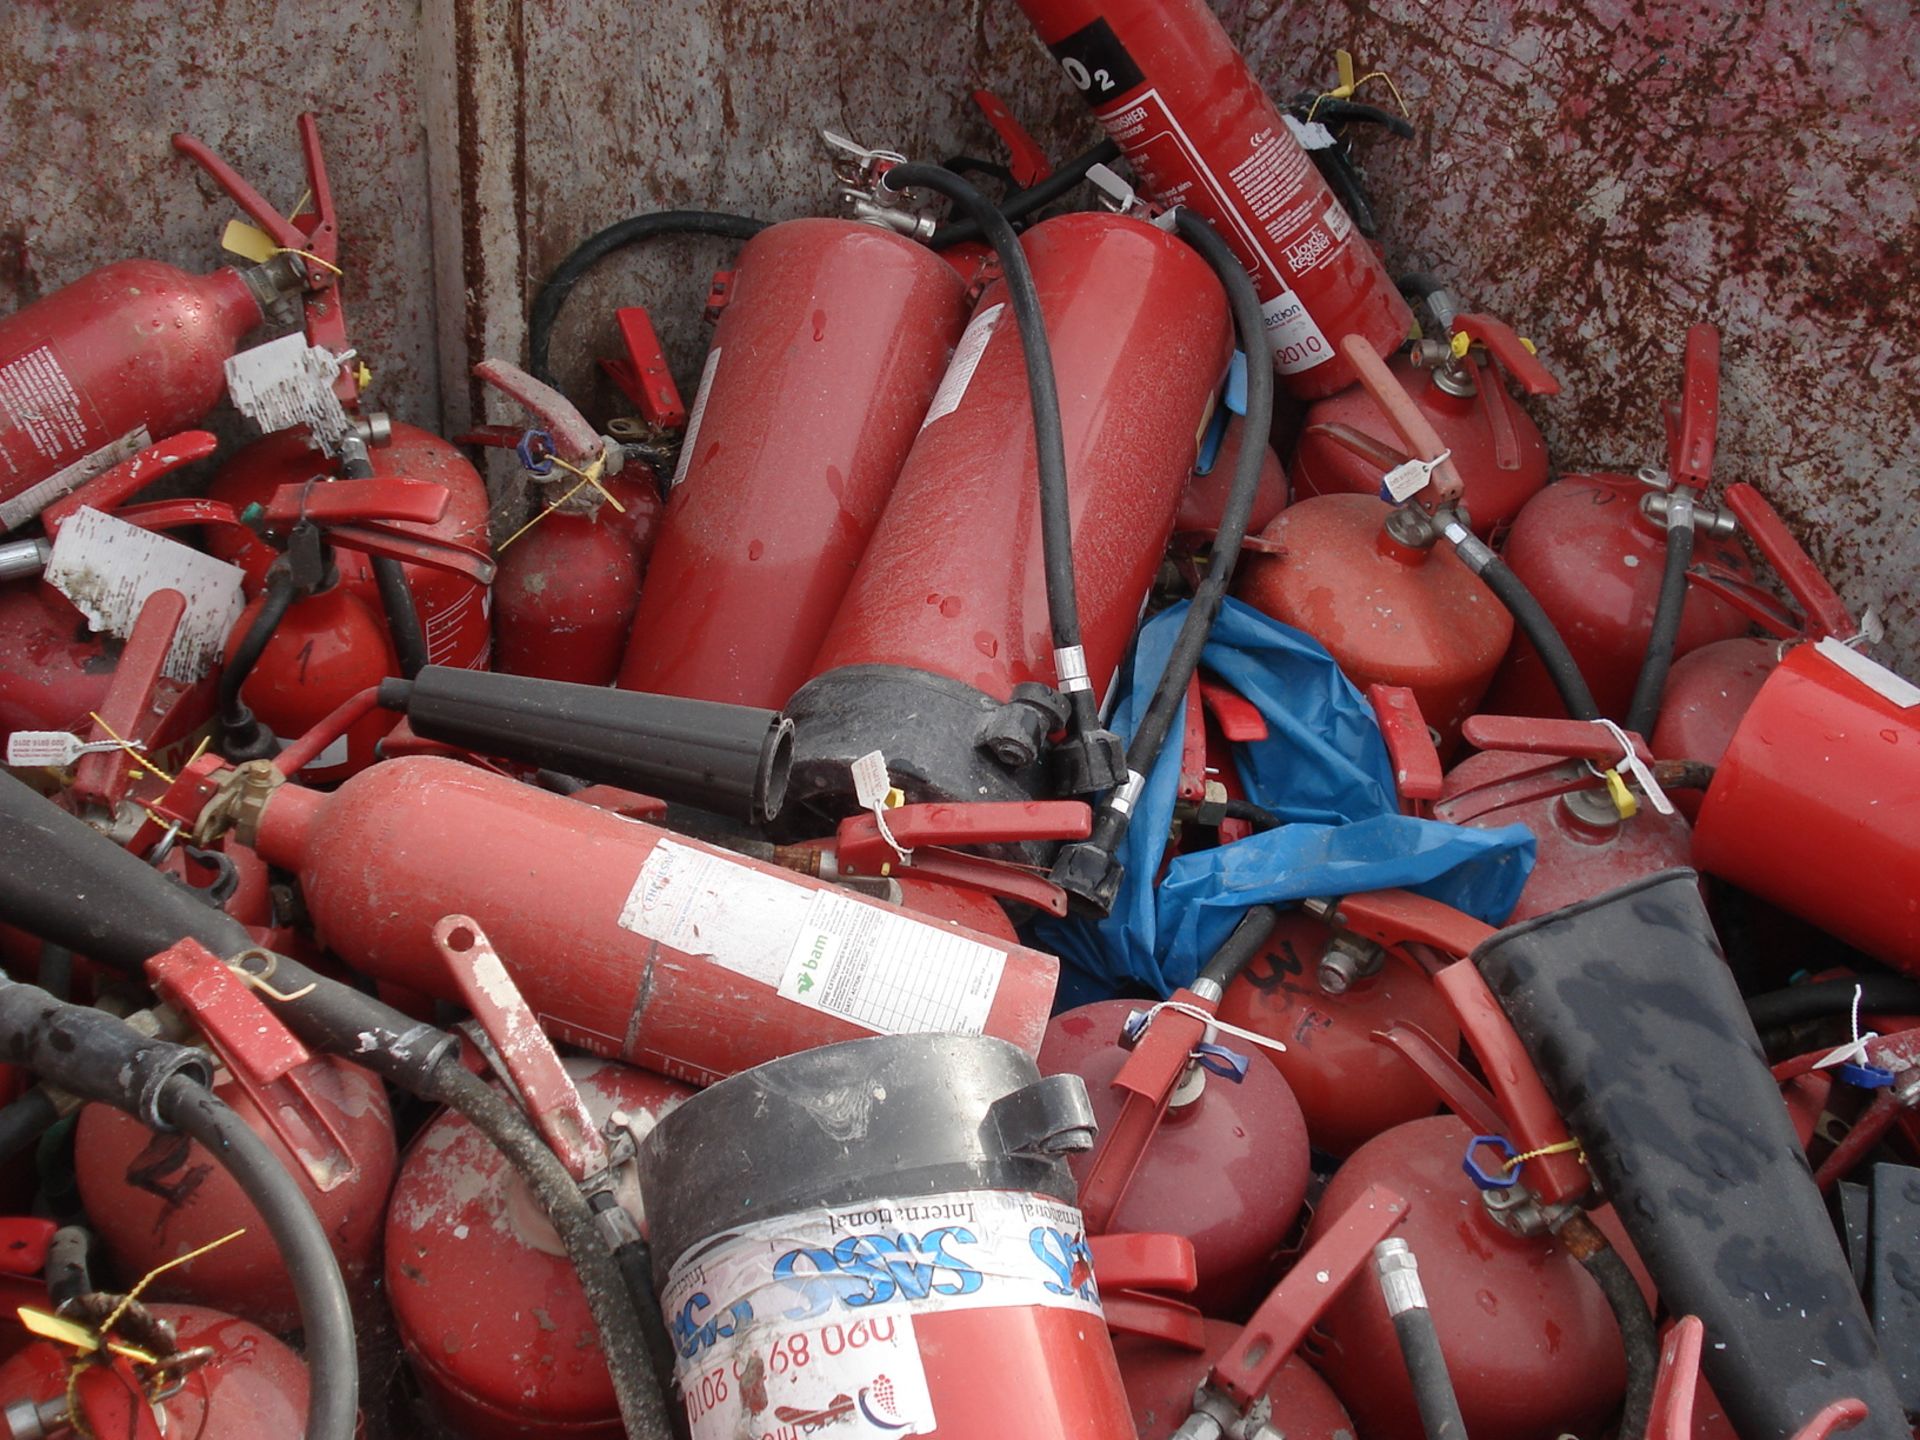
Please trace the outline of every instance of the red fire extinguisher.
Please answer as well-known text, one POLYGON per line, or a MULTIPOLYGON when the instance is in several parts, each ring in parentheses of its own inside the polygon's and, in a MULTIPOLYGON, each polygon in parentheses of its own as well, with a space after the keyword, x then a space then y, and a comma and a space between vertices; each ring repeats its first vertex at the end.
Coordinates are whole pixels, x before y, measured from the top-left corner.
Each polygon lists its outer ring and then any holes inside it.
POLYGON ((1358 231, 1204 0, 1020 0, 1023 9, 1069 78, 1161 206, 1188 205, 1218 228, 1256 282, 1278 373, 1293 393, 1308 399, 1332 394, 1354 383, 1356 374, 1339 350, 1344 337, 1358 334, 1381 356, 1395 350, 1410 332, 1413 316, 1378 256, 1358 231))
POLYGON ((1643 739, 1612 728, 1581 722, 1482 716, 1469 719, 1464 735, 1479 750, 1450 770, 1432 809, 1433 819, 1485 829, 1520 823, 1533 833, 1536 841, 1535 863, 1508 922, 1517 923, 1605 893, 1642 877, 1688 865, 1692 846, 1691 829, 1672 798, 1688 781, 1697 789, 1702 777, 1679 767, 1666 767, 1668 783, 1662 784, 1643 739), (1623 750, 1623 739, 1634 748, 1631 762, 1623 750))
MULTIPOLYGON (((914 800, 1013 799, 1049 791, 1037 760, 1045 736, 1065 721, 1050 687, 1076 678, 1056 674, 1040 528, 1035 436, 1025 359, 1003 281, 983 293, 811 669, 813 676, 786 707, 796 725, 795 801, 843 793, 851 762, 877 748, 885 753, 895 783, 914 800)), ((1170 534, 1204 423, 1228 362, 1231 330, 1222 287, 1205 261, 1182 241, 1142 220, 1086 212, 1045 220, 1023 236, 1058 381, 1086 683, 1098 698, 1112 681, 1170 534)))
MULTIPOLYGON (((1101 1232, 1178 1234, 1192 1240, 1198 1277, 1193 1302, 1207 1314, 1236 1314, 1264 1288, 1270 1264, 1299 1214, 1309 1175, 1307 1132, 1297 1101, 1266 1053, 1224 1034, 1217 1043, 1203 1042, 1174 1092, 1118 1207, 1099 1226, 1101 1232)), ((1050 1021, 1038 1061, 1043 1074, 1077 1074, 1086 1084, 1102 1131, 1110 1130, 1127 1094, 1112 1085, 1148 1017, 1130 1002, 1114 999, 1068 1010, 1050 1021)), ((1078 1156, 1076 1178, 1086 1177, 1087 1160, 1078 1156)))
MULTIPOLYGON (((1717 426, 1719 336, 1711 326, 1695 326, 1689 333, 1681 399, 1667 411, 1669 450, 1667 470, 1645 468, 1635 476, 1608 474, 1565 476, 1535 495, 1516 516, 1502 552, 1507 564, 1538 600, 1576 655, 1600 712, 1632 728, 1652 731, 1655 715, 1633 724, 1630 709, 1651 642, 1669 554, 1747 579, 1752 567, 1734 536, 1734 516, 1706 503, 1717 426)), ((1557 718, 1566 711, 1532 643, 1519 636, 1485 696, 1485 713, 1557 718)), ((1667 644, 1676 659, 1709 642, 1742 636, 1749 621, 1738 608, 1688 581, 1667 644)))
POLYGON ((618 682, 624 688, 780 709, 804 680, 885 507, 966 322, 968 285, 953 268, 924 246, 882 227, 851 220, 808 218, 772 226, 753 238, 714 286, 720 315, 684 435, 664 521, 618 682))
POLYGON ((643 575, 659 526, 663 504, 652 476, 635 464, 639 479, 629 477, 625 447, 596 432, 564 396, 508 362, 489 359, 473 372, 524 405, 537 421, 535 430, 492 425, 458 438, 461 443, 512 445, 538 496, 532 517, 498 546, 499 564, 493 587, 494 670, 594 686, 612 683, 628 640, 643 575))
POLYGON ((813 1044, 896 1028, 948 1029, 999 1036, 1037 1051, 1058 972, 1054 958, 1018 945, 923 920, 897 908, 446 759, 405 756, 362 771, 329 795, 277 781, 278 772, 261 763, 226 773, 224 802, 192 767, 175 789, 207 791, 185 807, 199 814, 207 800, 242 822, 242 840, 298 878, 317 936, 366 974, 432 995, 449 995, 444 966, 432 943, 432 925, 450 909, 469 913, 491 934, 550 1035, 589 1051, 701 1083, 813 1044))
POLYGON ((1101 1312, 1094 1263, 1063 1154, 1086 1143, 1094 1121, 1077 1076, 1040 1077, 1028 1055, 982 1036, 884 1036, 812 1049, 735 1076, 691 1098, 657 1124, 640 1146, 640 1174, 664 1319, 676 1349, 676 1381, 695 1440, 846 1424, 877 1433, 1021 1436, 1025 1440, 1129 1440, 1135 1432, 1101 1312))
MULTIPOLYGON (((228 966, 182 946, 149 960, 146 973, 161 999, 188 1018, 225 1067, 214 1092, 254 1129, 296 1181, 325 1229, 350 1290, 372 1280, 380 1232, 379 1219, 396 1166, 394 1129, 383 1086, 371 1073, 337 1058, 312 1055, 228 966)), ((292 1282, 270 1236, 236 1182, 183 1135, 158 1136, 125 1112, 95 1103, 82 1110, 75 1145, 76 1177, 83 1205, 120 1273, 142 1275, 241 1229, 246 1233, 163 1275, 152 1292, 157 1297, 220 1306, 273 1331, 297 1329, 300 1314, 292 1282)))
MULTIPOLYGON (((1450 294, 1438 290, 1427 298, 1444 338, 1429 338, 1388 362, 1395 378, 1429 419, 1463 479, 1462 499, 1473 531, 1486 540, 1503 533, 1523 504, 1547 483, 1548 458, 1541 432, 1508 391, 1509 378, 1528 396, 1558 395, 1560 386, 1524 341, 1502 322, 1486 315, 1461 312, 1450 294)), ((1309 406, 1289 467, 1297 498, 1336 493, 1379 494, 1382 475, 1409 458, 1398 452, 1398 433, 1363 387, 1356 386, 1309 406)))
MULTIPOLYGON (((1798 605, 1799 615, 1786 614, 1770 594, 1737 576, 1702 578, 1703 587, 1715 589, 1748 613, 1768 634, 1712 642, 1677 658, 1670 673, 1658 722, 1650 741, 1656 757, 1717 764, 1750 704, 1789 646, 1802 641, 1816 642, 1828 636, 1849 642, 1860 630, 1846 606, 1767 500, 1749 484, 1733 484, 1725 492, 1726 505, 1798 605)), ((1689 791, 1681 797, 1682 809, 1697 803, 1698 796, 1689 791)))
POLYGON ((148 758, 165 769, 173 768, 172 748, 184 743, 190 750, 213 716, 215 681, 208 677, 192 684, 163 678, 159 669, 170 639, 159 642, 159 654, 129 653, 105 633, 98 632, 64 594, 41 577, 65 519, 87 506, 156 531, 192 526, 217 517, 193 500, 126 505, 128 498, 179 467, 212 455, 217 443, 211 434, 194 430, 151 445, 88 480, 46 508, 42 516, 47 538, 0 542, 0 656, 0 738, 18 731, 65 732, 105 741, 88 717, 104 710, 122 665, 151 662, 150 671, 131 682, 141 698, 129 713, 141 715, 141 734, 148 758), (159 706, 159 714, 145 715, 147 705, 159 706))

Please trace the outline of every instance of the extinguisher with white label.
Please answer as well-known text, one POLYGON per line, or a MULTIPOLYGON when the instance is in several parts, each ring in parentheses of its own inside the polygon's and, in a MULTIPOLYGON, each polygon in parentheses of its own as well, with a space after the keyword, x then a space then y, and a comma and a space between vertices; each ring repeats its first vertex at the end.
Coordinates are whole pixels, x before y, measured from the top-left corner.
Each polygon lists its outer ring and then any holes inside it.
POLYGON ((1264 312, 1276 368, 1292 393, 1311 400, 1351 386, 1358 376, 1339 350, 1344 336, 1360 335, 1383 357, 1398 347, 1411 330, 1412 314, 1379 257, 1359 232, 1204 0, 1020 0, 1021 8, 1159 204, 1188 206, 1214 224, 1254 278, 1264 312))
POLYGON ((903 1035, 824 1046, 750 1070, 694 1096, 663 1118, 640 1143, 640 1176, 663 1315, 676 1349, 676 1379, 694 1440, 840 1426, 847 1435, 1023 1436, 1023 1440, 1122 1440, 1135 1434, 1096 1289, 1093 1260, 1063 1155, 1091 1143, 1094 1119, 1083 1082, 1071 1074, 1041 1079, 1029 1055, 979 1036, 903 1035))

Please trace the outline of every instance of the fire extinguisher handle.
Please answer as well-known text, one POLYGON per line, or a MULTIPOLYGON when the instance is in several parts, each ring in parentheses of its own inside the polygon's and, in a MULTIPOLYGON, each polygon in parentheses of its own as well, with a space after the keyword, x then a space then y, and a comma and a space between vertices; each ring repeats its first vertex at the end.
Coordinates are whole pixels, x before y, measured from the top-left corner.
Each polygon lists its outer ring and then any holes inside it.
POLYGON ((1430 511, 1458 499, 1463 492, 1463 482, 1446 448, 1427 416, 1367 340, 1358 334, 1349 334, 1340 343, 1341 353, 1354 368, 1362 384, 1415 460, 1428 467, 1429 477, 1423 487, 1408 497, 1430 511))
MULTIPOLYGON (((86 739, 91 744, 118 738, 127 743, 146 743, 161 708, 153 703, 164 679, 164 667, 187 608, 185 596, 177 589, 163 588, 153 591, 142 604, 86 739)), ((76 799, 114 813, 129 789, 132 771, 122 754, 116 750, 83 755, 76 768, 72 791, 76 799)))
POLYGON ((84 506, 110 512, 137 492, 179 467, 212 455, 219 444, 209 431, 189 430, 146 447, 135 454, 90 479, 44 509, 40 515, 49 537, 56 537, 63 522, 84 506))
MULTIPOLYGON (((1541 755, 1617 764, 1623 759, 1620 744, 1607 727, 1584 721, 1507 716, 1475 715, 1464 721, 1462 732, 1467 742, 1479 750, 1541 755)), ((1654 758, 1643 737, 1627 731, 1641 763, 1651 764, 1654 758)))
POLYGON ((1192 1291, 1198 1283, 1197 1264, 1192 1240, 1186 1236, 1160 1233, 1113 1233, 1087 1237, 1100 1287, 1192 1291))
POLYGON ((441 484, 390 476, 359 479, 340 479, 321 484, 295 483, 278 486, 265 508, 265 524, 270 531, 283 531, 304 520, 324 526, 360 521, 400 521, 431 525, 442 519, 451 499, 451 492, 441 484))
POLYGON ((555 452, 563 459, 580 466, 600 458, 604 452, 604 442, 575 406, 558 391, 509 362, 489 357, 474 366, 474 375, 497 388, 533 415, 552 436, 555 452))
POLYGON ((297 119, 309 189, 312 195, 314 222, 310 228, 302 228, 293 217, 285 217, 208 145, 185 131, 172 135, 173 149, 195 161, 219 186, 281 249, 300 252, 323 263, 308 268, 308 289, 329 288, 337 275, 338 233, 329 179, 321 152, 316 119, 310 111, 297 119))
POLYGON ((1792 533, 1781 516, 1755 487, 1743 482, 1730 485, 1725 492, 1726 504, 1800 607, 1805 618, 1804 633, 1813 640, 1828 636, 1845 639, 1857 633, 1857 626, 1846 605, 1792 533))
POLYGON ((1404 687, 1373 684, 1366 691, 1386 745, 1400 798, 1413 814, 1418 803, 1438 799, 1443 789, 1443 772, 1437 749, 1413 691, 1404 687))
POLYGON ((328 527, 328 537, 340 547, 357 551, 372 557, 384 557, 457 575, 483 586, 492 584, 497 568, 491 555, 478 548, 389 529, 377 521, 363 524, 336 524, 328 527))
POLYGON ((1470 312, 1455 315, 1451 328, 1455 336, 1465 335, 1469 341, 1481 344, 1526 394, 1532 396, 1550 396, 1559 394, 1562 388, 1557 378, 1547 369, 1527 343, 1506 323, 1486 314, 1470 312))
POLYGON ((1670 402, 1663 408, 1668 438, 1668 473, 1673 482, 1704 490, 1710 481, 1716 446, 1719 388, 1720 334, 1711 324, 1697 324, 1689 330, 1686 344, 1681 393, 1677 403, 1670 402))

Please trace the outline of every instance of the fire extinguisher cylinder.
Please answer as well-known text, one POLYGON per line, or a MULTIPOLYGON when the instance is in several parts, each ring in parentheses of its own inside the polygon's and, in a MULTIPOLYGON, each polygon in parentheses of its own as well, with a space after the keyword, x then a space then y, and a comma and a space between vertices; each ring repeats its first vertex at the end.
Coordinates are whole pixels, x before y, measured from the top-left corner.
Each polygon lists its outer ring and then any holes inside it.
POLYGON ((774 711, 498 673, 428 665, 411 680, 388 680, 380 688, 380 704, 403 712, 419 736, 609 784, 760 825, 780 814, 792 760, 792 723, 774 711))

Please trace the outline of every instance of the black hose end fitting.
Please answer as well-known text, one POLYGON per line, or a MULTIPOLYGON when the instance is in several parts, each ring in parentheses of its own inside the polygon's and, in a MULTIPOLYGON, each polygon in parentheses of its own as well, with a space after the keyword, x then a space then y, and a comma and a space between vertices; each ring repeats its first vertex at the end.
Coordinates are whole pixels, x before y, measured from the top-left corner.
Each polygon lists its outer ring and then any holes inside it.
POLYGON ((103 1011, 59 1001, 38 987, 9 981, 0 984, 0 1059, 22 1066, 72 1094, 131 1113, 153 1130, 172 1130, 162 1115, 161 1092, 176 1075, 209 1087, 213 1073, 209 1057, 202 1051, 150 1037, 103 1011))
POLYGON ((281 749, 278 738, 267 726, 260 723, 244 702, 237 704, 234 717, 230 720, 223 717, 219 750, 224 757, 235 764, 274 758, 281 749))
POLYGON ((1110 790, 1124 783, 1128 776, 1125 744, 1115 732, 1097 727, 1070 734, 1051 750, 1051 760, 1055 793, 1065 796, 1086 795, 1110 790))
POLYGON ((1108 844, 1095 838, 1062 846, 1050 871, 1050 879, 1068 894, 1076 909, 1101 917, 1111 914, 1126 868, 1118 862, 1108 844))

